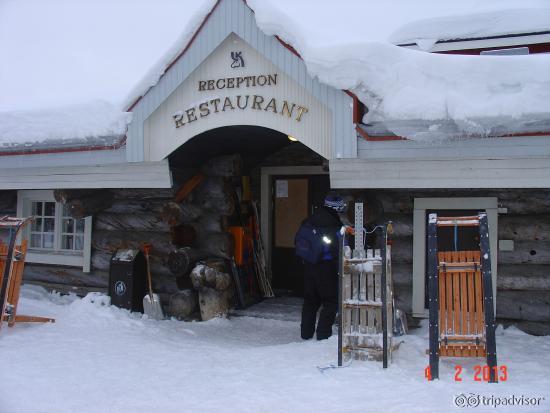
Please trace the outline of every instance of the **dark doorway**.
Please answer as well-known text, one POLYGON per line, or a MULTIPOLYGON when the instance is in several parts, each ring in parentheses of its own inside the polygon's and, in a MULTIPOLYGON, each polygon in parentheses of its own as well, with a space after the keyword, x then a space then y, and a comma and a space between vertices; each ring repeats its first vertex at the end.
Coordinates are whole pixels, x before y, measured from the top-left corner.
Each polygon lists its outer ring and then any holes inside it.
POLYGON ((244 172, 248 173, 252 168, 259 164, 267 157, 291 144, 286 134, 270 129, 256 126, 238 125, 218 128, 207 131, 191 139, 170 155, 170 163, 173 168, 179 168, 200 167, 207 160, 218 156, 239 153, 242 157, 244 165, 244 172))
POLYGON ((330 187, 330 183, 328 175, 287 176, 272 176, 273 201, 272 262, 273 286, 281 294, 303 295, 303 266, 300 260, 296 257, 294 249, 294 237, 301 222, 312 214, 314 210, 323 204, 324 198, 330 187))
MULTIPOLYGON (((237 227, 248 227, 256 218, 253 211, 259 211, 261 215, 260 195, 262 191, 262 167, 284 167, 307 166, 320 168, 326 160, 320 155, 298 141, 291 141, 286 134, 258 126, 238 125, 217 128, 203 133, 189 140, 170 155, 169 160, 176 192, 202 172, 205 164, 218 156, 238 154, 242 160, 242 172, 234 176, 214 175, 203 178, 224 182, 223 190, 218 192, 224 196, 234 193, 237 207, 232 215, 210 216, 210 221, 216 224, 215 229, 203 229, 200 222, 194 221, 189 224, 198 226, 197 239, 211 231, 220 232, 228 231, 230 227, 237 234, 256 234, 254 230, 238 231, 237 227)), ((322 205, 324 197, 330 186, 328 174, 278 176, 272 178, 273 197, 272 206, 265 208, 271 210, 269 220, 271 244, 272 284, 277 293, 288 295, 302 295, 303 283, 302 268, 294 254, 294 236, 302 220, 309 216, 316 206, 322 205), (279 197, 276 196, 277 181, 281 181, 279 185, 279 197)), ((242 248, 243 243, 235 242, 231 253, 236 257, 246 256, 247 260, 242 271, 246 276, 248 290, 243 293, 259 298, 259 288, 254 281, 255 270, 253 254, 249 251, 242 248), (241 246, 240 250, 234 246, 241 246)), ((196 202, 191 192, 181 203, 191 203, 196 202)), ((190 246, 198 249, 199 242, 190 246)))

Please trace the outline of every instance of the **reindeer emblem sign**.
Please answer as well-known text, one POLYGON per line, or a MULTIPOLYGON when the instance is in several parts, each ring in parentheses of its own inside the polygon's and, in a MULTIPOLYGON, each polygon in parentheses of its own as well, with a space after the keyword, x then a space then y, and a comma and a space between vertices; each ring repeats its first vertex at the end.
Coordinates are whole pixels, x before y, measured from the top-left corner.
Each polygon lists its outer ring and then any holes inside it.
POLYGON ((231 68, 236 68, 245 67, 244 59, 243 59, 242 55, 242 51, 232 51, 230 55, 231 55, 232 62, 231 64, 231 68))

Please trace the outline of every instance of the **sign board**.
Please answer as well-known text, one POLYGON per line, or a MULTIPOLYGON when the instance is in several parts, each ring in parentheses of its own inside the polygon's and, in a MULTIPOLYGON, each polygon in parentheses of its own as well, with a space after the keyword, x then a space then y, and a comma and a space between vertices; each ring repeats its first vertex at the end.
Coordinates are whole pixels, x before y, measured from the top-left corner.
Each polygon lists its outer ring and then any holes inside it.
POLYGON ((220 127, 235 125, 256 125, 276 130, 295 137, 304 144, 323 156, 330 160, 331 114, 327 107, 314 97, 271 62, 255 50, 235 34, 231 34, 211 55, 200 64, 197 68, 144 122, 145 158, 150 161, 163 159, 184 143, 203 132, 220 127))

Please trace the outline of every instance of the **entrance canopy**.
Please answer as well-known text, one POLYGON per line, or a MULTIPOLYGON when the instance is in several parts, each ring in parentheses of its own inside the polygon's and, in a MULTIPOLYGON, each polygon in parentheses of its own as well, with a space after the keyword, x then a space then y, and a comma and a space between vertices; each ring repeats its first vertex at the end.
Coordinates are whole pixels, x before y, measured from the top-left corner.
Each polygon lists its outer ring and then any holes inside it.
POLYGON ((146 160, 156 161, 164 158, 188 140, 205 131, 224 126, 235 125, 253 125, 266 127, 292 136, 327 158, 331 156, 331 114, 327 107, 273 64, 264 58, 235 34, 231 34, 151 115, 144 123, 144 147, 146 160))
POLYGON ((238 0, 220 1, 179 57, 169 67, 158 82, 132 107, 133 119, 127 134, 127 159, 132 162, 161 161, 190 139, 206 131, 225 126, 242 125, 261 126, 292 136, 325 158, 355 158, 357 154, 357 138, 353 121, 352 98, 341 90, 323 84, 308 74, 305 64, 297 54, 274 36, 267 36, 258 29, 252 12, 245 2, 238 0))

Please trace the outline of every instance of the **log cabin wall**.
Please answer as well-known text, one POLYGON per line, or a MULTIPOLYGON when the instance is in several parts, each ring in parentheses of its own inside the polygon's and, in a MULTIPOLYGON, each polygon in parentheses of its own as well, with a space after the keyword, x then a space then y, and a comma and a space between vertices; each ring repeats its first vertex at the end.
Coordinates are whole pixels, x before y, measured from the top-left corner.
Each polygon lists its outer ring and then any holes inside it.
MULTIPOLYGON (((550 190, 375 190, 353 191, 353 196, 357 199, 363 199, 367 205, 367 214, 370 214, 369 221, 379 223, 389 220, 394 222, 394 242, 392 250, 393 273, 397 306, 410 314, 412 310, 413 234, 413 215, 414 199, 422 197, 498 197, 499 208, 507 208, 507 213, 498 214, 498 240, 512 240, 514 244, 514 251, 498 251, 497 302, 497 321, 507 324, 514 324, 525 331, 534 334, 550 334, 550 190)), ((498 248, 497 244, 490 248, 498 248)))
POLYGON ((83 295, 91 291, 107 292, 110 260, 113 252, 120 248, 140 248, 144 242, 152 243, 151 266, 155 291, 165 296, 178 290, 174 277, 167 266, 167 258, 171 248, 169 228, 161 219, 162 207, 173 199, 173 189, 118 189, 111 191, 113 198, 110 206, 93 215, 91 266, 91 273, 83 273, 81 268, 52 265, 45 265, 26 263, 23 280, 65 293, 72 292, 83 295))
MULTIPOLYGON (((396 302, 399 307, 411 314, 412 296, 413 225, 414 198, 422 197, 498 197, 499 207, 507 208, 507 214, 499 214, 498 240, 513 240, 514 251, 498 251, 497 304, 497 317, 500 322, 516 324, 520 328, 532 334, 550 334, 550 211, 550 190, 414 190, 358 190, 351 193, 354 198, 366 201, 370 223, 393 220, 395 230, 392 254, 396 302)), ((107 291, 109 263, 112 251, 118 248, 138 247, 145 241, 153 243, 151 262, 155 288, 164 298, 179 290, 175 278, 168 267, 168 253, 171 248, 171 238, 168 226, 161 218, 162 208, 175 197, 172 189, 156 189, 130 190, 115 190, 112 206, 94 215, 92 237, 92 271, 86 274, 77 268, 50 265, 26 264, 24 280, 66 292, 74 291, 82 295, 89 291, 107 291)), ((2 191, 0 199, 1 213, 14 214, 16 201, 15 191, 2 191)))
POLYGON ((169 189, 92 189, 88 190, 70 189, 60 189, 53 191, 56 201, 67 205, 74 218, 92 216, 91 255, 91 272, 85 273, 79 268, 57 265, 26 264, 24 277, 26 281, 65 293, 72 292, 83 295, 91 291, 107 292, 111 257, 118 249, 142 249, 145 242, 151 245, 150 259, 153 287, 165 303, 169 297, 180 290, 192 288, 189 273, 198 259, 208 259, 208 262, 230 257, 232 250, 231 234, 226 231, 226 220, 235 210, 234 191, 231 181, 235 176, 239 182, 242 171, 242 159, 237 155, 206 160, 199 168, 172 168, 174 187, 169 189), (181 203, 175 202, 176 194, 181 185, 201 171, 203 179, 181 203), (174 253, 181 252, 181 247, 186 247, 184 256, 192 258, 183 266, 181 254, 175 257, 178 265, 174 271, 174 253))
MULTIPOLYGON (((174 183, 172 189, 163 189, 59 190, 55 191, 57 201, 71 205, 72 212, 90 214, 82 208, 91 207, 99 209, 92 213, 91 268, 90 273, 83 273, 81 268, 56 265, 26 264, 24 276, 25 281, 36 284, 65 293, 72 292, 83 295, 91 291, 107 292, 108 286, 110 260, 114 250, 128 248, 141 248, 144 242, 152 243, 150 258, 154 289, 166 303, 169 296, 182 289, 190 288, 190 280, 176 277, 169 267, 170 252, 176 248, 172 241, 171 227, 167 214, 174 212, 181 213, 180 208, 175 204, 177 211, 167 211, 167 205, 174 206, 174 200, 177 189, 201 170, 207 175, 213 175, 208 170, 208 164, 206 160, 198 167, 183 167, 181 162, 170 166, 174 183)), ((255 199, 259 199, 261 166, 321 165, 325 159, 297 141, 288 145, 270 155, 250 171, 252 195, 255 199)), ((194 221, 201 226, 196 228, 198 233, 204 228, 216 232, 221 231, 227 214, 222 211, 214 211, 206 217, 200 217, 202 212, 192 206, 183 209, 184 221, 194 221)), ((5 191, 8 195, 2 198, 0 208, 6 203, 6 213, 16 214, 17 191, 5 191)), ((191 194, 191 198, 200 203, 200 184, 198 189, 191 194)), ((212 243, 205 239, 205 243, 223 245, 225 240, 216 240, 212 243)), ((222 177, 207 178, 216 186, 217 180, 223 180, 222 177)), ((226 199, 228 208, 233 209, 232 199, 226 199)), ((216 198, 217 208, 223 207, 222 202, 216 198)), ((203 187, 212 186, 205 181, 203 187)), ((220 254, 208 254, 205 256, 215 256, 220 254)), ((208 209, 208 205, 200 204, 208 209)), ((217 188, 211 188, 215 193, 217 188)))

